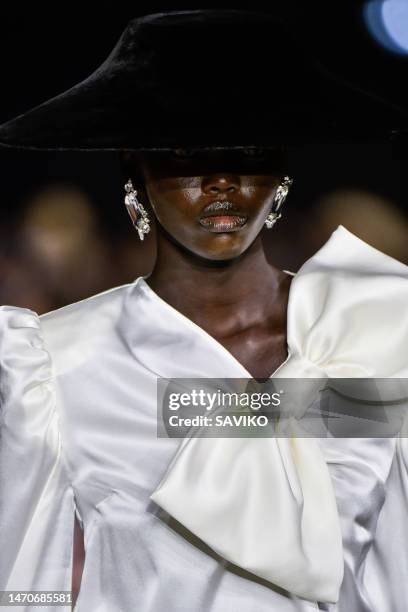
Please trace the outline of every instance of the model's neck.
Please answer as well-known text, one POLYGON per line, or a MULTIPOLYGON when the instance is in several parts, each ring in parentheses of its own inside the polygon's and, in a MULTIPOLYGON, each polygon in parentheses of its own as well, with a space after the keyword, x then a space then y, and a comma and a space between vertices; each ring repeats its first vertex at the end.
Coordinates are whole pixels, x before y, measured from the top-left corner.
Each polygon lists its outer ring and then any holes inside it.
POLYGON ((229 307, 237 309, 257 303, 257 312, 263 296, 272 298, 271 292, 277 292, 283 278, 288 276, 267 261, 261 237, 257 237, 250 247, 241 256, 228 261, 210 261, 196 256, 170 241, 158 232, 157 241, 157 257, 154 268, 147 281, 150 287, 163 299, 185 314, 194 316, 194 312, 203 311, 208 307, 213 311, 218 308, 227 311, 229 307))

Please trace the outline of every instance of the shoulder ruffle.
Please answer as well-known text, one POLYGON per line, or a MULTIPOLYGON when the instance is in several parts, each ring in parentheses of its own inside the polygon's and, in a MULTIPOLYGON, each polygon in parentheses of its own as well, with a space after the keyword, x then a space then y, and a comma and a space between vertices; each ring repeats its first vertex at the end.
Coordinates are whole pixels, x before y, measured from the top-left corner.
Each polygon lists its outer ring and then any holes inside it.
POLYGON ((55 381, 51 356, 46 347, 38 314, 29 309, 12 306, 1 306, 0 311, 0 431, 1 438, 0 453, 0 540, 2 544, 2 552, 0 560, 0 590, 69 590, 70 583, 73 516, 72 493, 66 471, 61 459, 61 444, 56 407, 55 381))

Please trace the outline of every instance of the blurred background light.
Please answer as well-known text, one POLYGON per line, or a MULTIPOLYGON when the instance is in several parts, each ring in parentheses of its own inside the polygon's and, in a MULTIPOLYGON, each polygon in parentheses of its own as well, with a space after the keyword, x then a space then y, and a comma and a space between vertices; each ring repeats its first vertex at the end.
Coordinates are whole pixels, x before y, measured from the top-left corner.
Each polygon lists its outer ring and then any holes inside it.
POLYGON ((370 32, 377 42, 390 51, 397 54, 404 55, 408 55, 408 0, 371 0, 364 5, 363 11, 365 22, 370 32))

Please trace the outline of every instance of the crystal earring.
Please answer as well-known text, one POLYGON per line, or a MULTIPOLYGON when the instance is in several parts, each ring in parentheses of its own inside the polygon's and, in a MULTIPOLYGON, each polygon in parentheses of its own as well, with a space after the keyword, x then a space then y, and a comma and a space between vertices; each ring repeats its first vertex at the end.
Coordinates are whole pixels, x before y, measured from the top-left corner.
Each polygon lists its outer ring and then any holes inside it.
POLYGON ((134 225, 138 232, 140 240, 144 240, 144 235, 150 231, 150 220, 146 211, 141 202, 137 198, 137 192, 134 188, 130 177, 128 181, 124 186, 126 194, 124 199, 126 207, 134 225))
POLYGON ((272 207, 265 221, 265 224, 268 229, 272 228, 276 222, 282 215, 279 211, 287 196, 289 191, 289 189, 293 182, 293 180, 286 175, 283 180, 277 189, 272 207))

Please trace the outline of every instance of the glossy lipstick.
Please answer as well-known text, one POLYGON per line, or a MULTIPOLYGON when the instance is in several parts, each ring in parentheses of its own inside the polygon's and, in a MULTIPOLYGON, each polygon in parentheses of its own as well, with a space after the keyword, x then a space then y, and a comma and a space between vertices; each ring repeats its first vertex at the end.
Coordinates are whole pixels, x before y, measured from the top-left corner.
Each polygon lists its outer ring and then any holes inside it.
POLYGON ((202 227, 212 232, 218 233, 236 231, 242 228, 246 223, 248 218, 247 215, 238 210, 233 203, 226 201, 214 201, 204 208, 198 220, 202 227))

